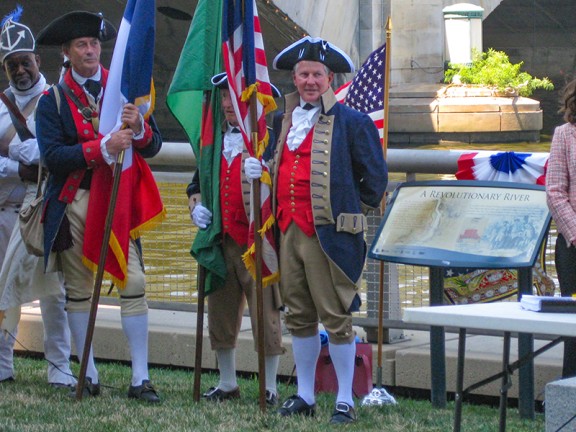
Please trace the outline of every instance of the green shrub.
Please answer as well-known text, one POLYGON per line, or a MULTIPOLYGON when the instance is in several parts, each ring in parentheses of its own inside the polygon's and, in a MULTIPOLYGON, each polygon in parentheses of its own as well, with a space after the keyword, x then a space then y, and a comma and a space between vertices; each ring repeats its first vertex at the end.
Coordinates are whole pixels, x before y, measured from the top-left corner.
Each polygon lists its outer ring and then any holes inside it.
POLYGON ((491 48, 486 52, 482 53, 474 49, 472 63, 468 65, 454 64, 450 63, 449 68, 445 73, 445 83, 451 83, 456 81, 456 77, 462 84, 474 84, 487 86, 493 88, 498 92, 506 94, 515 94, 528 97, 537 89, 543 89, 549 91, 554 89, 553 83, 547 78, 535 78, 526 72, 520 71, 523 63, 511 64, 508 57, 504 52, 495 50, 491 48))

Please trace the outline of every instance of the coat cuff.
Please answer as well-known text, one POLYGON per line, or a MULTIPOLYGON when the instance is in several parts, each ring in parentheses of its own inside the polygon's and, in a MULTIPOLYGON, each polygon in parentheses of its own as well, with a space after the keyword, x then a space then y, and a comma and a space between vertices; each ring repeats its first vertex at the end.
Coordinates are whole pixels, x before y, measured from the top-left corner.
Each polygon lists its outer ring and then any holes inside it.
POLYGON ((146 122, 144 122, 144 131, 143 136, 139 139, 134 139, 132 142, 134 147, 140 149, 144 148, 148 145, 149 145, 152 139, 153 135, 152 129, 151 129, 150 125, 146 122))
POLYGON ((88 141, 82 144, 83 155, 86 162, 88 168, 95 168, 96 166, 106 164, 101 151, 100 146, 100 140, 94 140, 88 141))

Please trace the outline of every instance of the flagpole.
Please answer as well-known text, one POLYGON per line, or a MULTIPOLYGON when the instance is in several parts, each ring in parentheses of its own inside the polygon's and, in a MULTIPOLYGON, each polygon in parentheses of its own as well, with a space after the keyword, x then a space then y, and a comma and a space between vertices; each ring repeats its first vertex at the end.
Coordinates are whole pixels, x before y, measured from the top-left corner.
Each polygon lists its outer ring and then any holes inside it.
MULTIPOLYGON (((384 96, 383 105, 384 115, 383 134, 382 147, 385 161, 387 157, 389 113, 389 99, 390 77, 391 29, 392 31, 391 18, 388 17, 386 25, 386 43, 385 62, 384 85, 384 96)), ((377 358, 377 388, 382 388, 382 377, 383 357, 382 353, 383 337, 383 307, 384 285, 384 277, 385 263, 380 260, 379 283, 378 316, 378 335, 377 358)), ((386 197, 381 201, 380 210, 381 216, 384 216, 386 205, 386 197)))
MULTIPOLYGON (((262 412, 266 412, 265 387, 265 383, 266 379, 265 374, 264 341, 263 308, 263 292, 262 269, 262 239, 260 232, 262 226, 260 200, 261 202, 261 187, 260 180, 256 179, 252 181, 253 195, 252 211, 254 220, 255 273, 256 294, 257 304, 257 342, 258 360, 259 382, 259 405, 262 412)), ((258 152, 257 112, 257 91, 254 91, 250 98, 250 112, 251 128, 252 132, 251 137, 255 156, 258 152)))
POLYGON ((76 400, 82 400, 88 362, 94 331, 95 323, 103 278, 105 265, 108 251, 108 247, 112 229, 112 225, 117 198, 125 152, 123 149, 118 155, 114 168, 114 173, 112 190, 109 205, 105 222, 105 229, 100 254, 97 272, 95 278, 88 323, 78 379, 78 383, 76 389, 76 400))
POLYGON ((206 275, 206 270, 204 266, 198 265, 197 293, 198 291, 197 308, 196 341, 195 350, 194 378, 193 389, 193 399, 196 403, 200 401, 200 392, 202 368, 203 342, 203 330, 205 293, 206 275))

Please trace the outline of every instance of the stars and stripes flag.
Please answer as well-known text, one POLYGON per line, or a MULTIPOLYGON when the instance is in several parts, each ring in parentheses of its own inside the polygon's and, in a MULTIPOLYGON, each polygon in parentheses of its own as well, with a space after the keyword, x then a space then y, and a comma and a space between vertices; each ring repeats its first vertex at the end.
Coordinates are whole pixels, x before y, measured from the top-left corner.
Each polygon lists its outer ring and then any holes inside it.
POLYGON ((532 153, 500 152, 496 153, 489 151, 480 151, 476 152, 465 153, 458 158, 458 170, 455 177, 460 180, 475 180, 496 181, 513 182, 544 185, 549 154, 547 153, 532 153))
MULTIPOLYGON (((255 0, 224 0, 223 15, 223 36, 222 53, 233 105, 237 116, 246 146, 250 154, 260 159, 268 143, 269 138, 266 123, 266 114, 276 109, 269 78, 262 34, 255 0), (250 101, 256 101, 256 124, 252 124, 250 101), (250 140, 253 132, 257 132, 258 140, 256 153, 250 140)), ((268 171, 264 168, 261 184, 259 202, 260 200, 262 228, 258 231, 262 238, 262 284, 266 286, 279 280, 279 267, 272 229, 274 221, 271 208, 271 179, 268 171)), ((248 249, 243 258, 248 270, 255 277, 254 215, 250 214, 250 230, 248 242, 248 249)), ((251 204, 257 199, 251 192, 251 204)))
MULTIPOLYGON (((142 114, 146 117, 150 115, 153 108, 154 95, 152 81, 155 32, 155 0, 128 0, 119 30, 103 99, 100 120, 100 133, 104 135, 117 131, 122 127, 121 115, 124 104, 132 103, 138 106, 142 114)), ((126 285, 129 247, 130 239, 139 238, 142 231, 150 229, 165 218, 165 210, 156 184, 149 166, 138 152, 133 152, 131 147, 125 152, 109 244, 109 251, 106 257, 104 272, 118 287, 122 288, 126 285)), ((86 225, 92 228, 86 230, 83 248, 83 263, 96 272, 103 240, 108 206, 101 204, 110 202, 113 171, 107 166, 94 170, 86 225)))
POLYGON ((383 140, 384 122, 384 82, 386 66, 386 43, 379 48, 372 52, 357 72, 353 79, 336 90, 336 97, 338 101, 370 116, 374 122, 380 134, 381 144, 383 140))

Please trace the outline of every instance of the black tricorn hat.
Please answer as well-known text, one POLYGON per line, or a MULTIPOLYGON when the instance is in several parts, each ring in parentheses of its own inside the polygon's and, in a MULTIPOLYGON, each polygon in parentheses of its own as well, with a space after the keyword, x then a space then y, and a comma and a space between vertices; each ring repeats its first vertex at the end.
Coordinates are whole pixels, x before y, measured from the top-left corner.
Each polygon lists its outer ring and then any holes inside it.
POLYGON ((61 45, 73 39, 84 37, 94 37, 103 42, 110 40, 116 37, 117 31, 111 22, 103 17, 102 14, 85 11, 74 11, 61 16, 54 20, 38 33, 36 40, 37 44, 42 45, 61 45))
MULTIPOLYGON (((228 89, 228 81, 226 72, 222 72, 213 76, 211 79, 212 84, 216 87, 222 89, 228 89)), ((272 91, 272 95, 274 98, 278 98, 282 96, 282 95, 278 88, 271 83, 270 84, 272 91)))
POLYGON ((334 73, 345 73, 354 72, 354 64, 348 55, 336 46, 320 38, 314 38, 306 36, 283 50, 277 55, 273 61, 273 68, 279 70, 292 70, 297 63, 304 60, 320 62, 326 66, 334 73))

